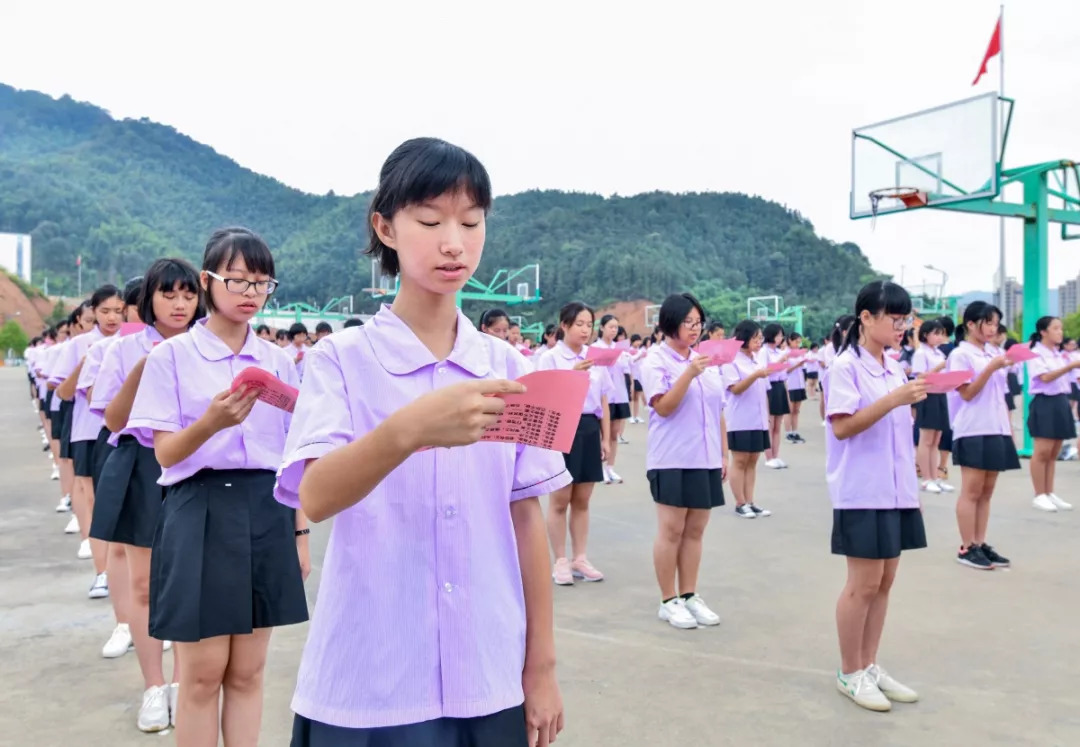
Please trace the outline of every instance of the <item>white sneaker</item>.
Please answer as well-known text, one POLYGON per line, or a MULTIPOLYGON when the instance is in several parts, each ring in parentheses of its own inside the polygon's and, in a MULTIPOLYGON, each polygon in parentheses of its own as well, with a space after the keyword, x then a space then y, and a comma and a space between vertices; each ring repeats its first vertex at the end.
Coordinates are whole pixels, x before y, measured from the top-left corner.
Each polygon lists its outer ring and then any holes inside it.
POLYGON ((612 468, 608 468, 607 473, 609 478, 612 483, 620 484, 624 482, 623 478, 612 468))
POLYGON ((168 690, 169 716, 169 722, 174 728, 176 724, 176 718, 178 698, 178 694, 179 684, 174 682, 166 686, 168 690))
POLYGON ((1046 494, 1036 496, 1033 501, 1033 507, 1039 510, 1050 512, 1057 512, 1058 508, 1046 494))
POLYGON ((1056 508, 1060 510, 1073 510, 1073 505, 1061 499, 1053 493, 1047 495, 1047 497, 1056 508))
POLYGON ((83 539, 77 551, 77 558, 81 560, 90 559, 92 558, 92 554, 89 539, 83 539))
POLYGON ((617 443, 620 445, 629 445, 630 442, 623 436, 620 435, 617 439, 617 443))
POLYGON ((776 467, 780 469, 785 469, 789 466, 781 459, 777 457, 775 460, 778 466, 776 467))
POLYGON ((937 479, 935 482, 937 486, 944 492, 955 492, 955 487, 947 483, 940 479, 937 479))
POLYGON ((695 594, 688 599, 684 600, 684 605, 699 625, 711 626, 720 625, 720 618, 706 604, 699 595, 695 594))
POLYGON ((772 469, 782 469, 782 464, 778 458, 774 458, 765 461, 765 467, 772 469))
POLYGON ((690 612, 681 598, 677 597, 667 602, 662 602, 659 608, 658 615, 659 619, 668 622, 671 626, 681 629, 694 629, 698 627, 698 622, 690 612))
MULTIPOLYGON (((59 513, 71 512, 71 499, 69 495, 64 495, 61 499, 55 510, 58 514, 59 513)), ((57 480, 58 478, 52 478, 57 480)))
POLYGON ((168 640, 163 642, 163 651, 168 651, 172 649, 173 643, 173 642, 168 640))
POLYGON ((102 572, 96 576, 88 594, 89 598, 96 599, 106 598, 109 596, 107 576, 107 572, 102 572))
POLYGON ((609 467, 605 464, 602 465, 604 480, 604 484, 611 484, 612 482, 610 471, 609 467))
POLYGON ((71 518, 65 528, 64 531, 65 534, 78 534, 80 530, 78 520, 76 515, 72 514, 71 518))
POLYGON ((880 690, 873 677, 869 676, 865 670, 859 670, 849 675, 845 675, 838 671, 836 681, 836 686, 839 691, 851 699, 858 705, 869 710, 878 711, 891 711, 891 702, 880 690))
POLYGON ((918 694, 913 690, 897 681, 875 663, 865 670, 865 677, 872 679, 882 693, 890 701, 906 703, 913 703, 918 701, 918 694))
POLYGON ((132 638, 128 624, 120 623, 115 628, 102 650, 102 657, 108 659, 113 659, 121 657, 128 652, 132 645, 132 638))
POLYGON ((145 691, 137 720, 137 726, 140 731, 148 733, 155 733, 167 729, 170 725, 170 715, 168 686, 154 686, 145 691))
POLYGON ((54 462, 50 476, 50 480, 55 481, 60 480, 60 474, 58 466, 54 462))
POLYGON ((922 484, 922 490, 925 492, 935 494, 941 494, 943 491, 940 485, 935 481, 927 481, 922 484))

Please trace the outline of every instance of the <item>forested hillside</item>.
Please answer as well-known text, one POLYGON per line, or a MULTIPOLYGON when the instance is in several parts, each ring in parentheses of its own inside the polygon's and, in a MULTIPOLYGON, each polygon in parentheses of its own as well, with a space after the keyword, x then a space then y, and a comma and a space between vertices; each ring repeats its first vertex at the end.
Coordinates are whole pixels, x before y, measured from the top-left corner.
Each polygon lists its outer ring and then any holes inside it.
MULTIPOLYGON (((364 256, 367 196, 310 195, 251 171, 165 125, 143 120, 117 120, 93 105, 0 85, 0 231, 32 233, 34 240, 34 280, 39 286, 48 275, 50 293, 74 294, 76 257, 82 255, 84 290, 98 282, 121 280, 141 272, 152 258, 177 252, 197 261, 208 232, 223 224, 244 224, 260 232, 275 250, 282 284, 280 300, 321 304, 336 296, 361 293, 370 283, 370 263, 364 256)), ((875 273, 857 246, 817 237, 811 224, 796 212, 763 199, 740 194, 649 194, 613 198, 553 191, 498 196, 489 224, 487 249, 478 279, 485 280, 500 267, 515 268, 539 261, 544 304, 528 310, 534 319, 547 318, 564 301, 577 297, 597 304, 628 298, 662 299, 670 291, 690 289, 729 324, 745 312, 747 295, 780 294, 787 304, 806 304, 808 324, 816 334, 851 303, 854 290, 875 273)))

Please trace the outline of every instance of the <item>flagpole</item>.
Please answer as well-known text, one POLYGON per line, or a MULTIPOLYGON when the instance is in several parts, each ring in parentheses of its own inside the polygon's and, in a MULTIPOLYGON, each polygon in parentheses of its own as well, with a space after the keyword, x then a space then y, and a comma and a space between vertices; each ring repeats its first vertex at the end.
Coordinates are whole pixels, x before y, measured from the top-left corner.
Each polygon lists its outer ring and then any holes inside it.
MULTIPOLYGON (((1005 216, 1000 216, 999 221, 999 301, 1004 309, 1010 307, 1006 297, 1006 262, 1005 239, 1005 216)), ((1004 61, 1005 57, 1004 48, 1004 3, 1000 5, 999 26, 999 97, 1003 98, 1005 94, 1004 79, 1004 61)), ((1004 137, 1004 117, 1000 100, 996 111, 999 119, 999 137, 1004 137)), ((1006 322, 1008 324, 1016 321, 1013 319, 1006 322)), ((1024 330, 1020 330, 1021 336, 1024 330)))

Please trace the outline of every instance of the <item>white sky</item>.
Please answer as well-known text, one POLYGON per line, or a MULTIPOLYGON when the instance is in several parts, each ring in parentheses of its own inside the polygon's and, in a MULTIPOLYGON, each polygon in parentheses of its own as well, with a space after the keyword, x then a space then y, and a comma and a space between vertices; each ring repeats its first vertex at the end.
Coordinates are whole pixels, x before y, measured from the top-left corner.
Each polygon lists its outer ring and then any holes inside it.
MULTIPOLYGON (((5 4, 0 82, 92 102, 120 117, 145 117, 168 124, 250 168, 309 192, 349 194, 373 187, 381 161, 403 138, 437 135, 471 149, 486 163, 498 194, 545 188, 627 195, 645 191, 741 191, 779 201, 804 213, 824 236, 859 243, 877 268, 915 282, 938 282, 922 265, 931 262, 949 273, 949 291, 989 289, 997 266, 997 219, 934 211, 880 218, 876 226, 848 220, 851 128, 996 89, 997 62, 977 89, 970 87, 998 16, 998 0, 785 0, 648 3, 593 0, 534 2, 304 2, 271 9, 269 4, 197 0, 161 10, 161 2, 25 2, 5 4)), ((1075 34, 1080 25, 1080 4, 1072 0, 1014 0, 1006 14, 1007 94, 1018 99, 1006 167, 1079 156, 1080 75, 1075 34)), ((1051 242, 1050 281, 1054 286, 1080 273, 1080 243, 1051 242)), ((1008 273, 1021 274, 1022 223, 1008 223, 1008 273)))

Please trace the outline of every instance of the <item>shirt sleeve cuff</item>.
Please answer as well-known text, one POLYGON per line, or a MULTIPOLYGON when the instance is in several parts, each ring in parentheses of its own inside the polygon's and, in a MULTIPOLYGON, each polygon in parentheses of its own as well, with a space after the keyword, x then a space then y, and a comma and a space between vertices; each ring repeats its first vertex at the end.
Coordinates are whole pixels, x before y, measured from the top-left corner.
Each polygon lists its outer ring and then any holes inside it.
POLYGON ((572 480, 570 473, 565 469, 559 473, 533 484, 516 488, 512 490, 510 498, 511 502, 523 499, 536 497, 551 493, 570 484, 572 480))
POLYGON ((127 426, 128 430, 160 431, 173 433, 182 430, 182 426, 177 423, 152 419, 142 418, 134 419, 129 419, 127 426))
POLYGON ((318 442, 306 444, 293 451, 282 465, 278 472, 274 492, 275 499, 280 503, 294 509, 300 509, 299 488, 306 465, 309 460, 317 459, 336 449, 336 445, 329 442, 318 442))

